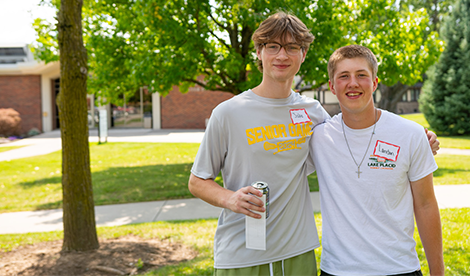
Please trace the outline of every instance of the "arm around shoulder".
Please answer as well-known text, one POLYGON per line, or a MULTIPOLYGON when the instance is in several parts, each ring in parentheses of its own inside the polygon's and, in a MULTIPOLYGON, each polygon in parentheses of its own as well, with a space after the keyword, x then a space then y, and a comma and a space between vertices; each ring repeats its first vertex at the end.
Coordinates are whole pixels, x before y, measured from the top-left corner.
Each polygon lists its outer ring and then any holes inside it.
POLYGON ((443 258, 442 233, 441 223, 438 205, 435 196, 433 186, 433 176, 432 173, 419 180, 411 182, 411 186, 413 195, 414 209, 415 216, 419 234, 424 248, 429 268, 430 275, 444 275, 445 269, 443 258))
POLYGON ((437 135, 433 132, 428 130, 429 129, 425 129, 426 134, 429 141, 430 146, 434 156, 435 156, 440 148, 440 143, 437 139, 437 135))

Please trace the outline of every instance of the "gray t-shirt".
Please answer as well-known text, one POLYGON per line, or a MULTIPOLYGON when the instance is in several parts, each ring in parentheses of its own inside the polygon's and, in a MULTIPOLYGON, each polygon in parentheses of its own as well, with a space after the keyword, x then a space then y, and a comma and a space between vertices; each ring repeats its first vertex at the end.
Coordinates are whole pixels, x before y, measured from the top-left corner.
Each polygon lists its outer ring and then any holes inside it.
POLYGON ((236 191, 256 181, 263 181, 268 183, 270 190, 270 214, 267 220, 267 251, 245 249, 245 215, 223 209, 220 215, 214 242, 214 266, 221 269, 246 267, 269 263, 299 255, 317 248, 319 244, 308 187, 307 175, 313 171, 307 166, 306 161, 309 150, 309 141, 314 126, 325 121, 329 116, 318 101, 300 95, 294 92, 286 99, 273 99, 261 97, 249 90, 222 103, 214 109, 191 172, 198 177, 204 179, 215 179, 221 171, 225 188, 236 191))

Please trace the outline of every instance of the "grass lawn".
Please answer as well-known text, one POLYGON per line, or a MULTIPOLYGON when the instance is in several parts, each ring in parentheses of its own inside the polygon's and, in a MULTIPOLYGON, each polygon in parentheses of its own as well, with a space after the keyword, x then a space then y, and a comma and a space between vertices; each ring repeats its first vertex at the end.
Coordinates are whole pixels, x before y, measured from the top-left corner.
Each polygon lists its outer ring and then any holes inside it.
MULTIPOLYGON (((188 190, 187 185, 191 167, 199 146, 197 143, 107 143, 102 145, 91 144, 91 167, 95 205, 101 205, 159 200, 185 198, 193 197, 188 190)), ((61 155, 59 151, 46 155, 0 162, 0 212, 6 212, 62 208, 61 172, 61 155)), ((436 159, 440 168, 435 174, 435 181, 436 185, 451 184, 469 184, 470 174, 470 156, 437 155, 436 159)), ((315 174, 308 177, 311 191, 318 191, 318 182, 315 174)), ((215 180, 222 185, 222 180, 220 176, 215 180)))
MULTIPOLYGON (((441 142, 440 147, 445 148, 453 148, 466 149, 470 149, 470 136, 438 136, 438 140, 441 142)), ((428 129, 432 130, 432 129, 422 113, 413 113, 415 114, 410 114, 400 115, 401 117, 414 121, 419 124, 428 129)))
MULTIPOLYGON (((191 167, 199 147, 199 143, 107 143, 102 145, 90 144, 91 165, 94 199, 95 205, 101 205, 136 202, 184 198, 193 198, 187 187, 191 167)), ((58 151, 50 154, 15 160, 0 162, 0 213, 5 212, 48 209, 62 208, 61 167, 61 153, 58 151)), ((315 174, 309 177, 312 190, 318 191, 318 184, 315 174)), ((222 180, 220 176, 215 180, 222 185, 222 180)))
POLYGON ((451 148, 466 149, 470 149, 470 136, 449 136, 447 137, 443 136, 439 136, 438 139, 440 142, 440 147, 445 148, 451 148))
MULTIPOLYGON (((131 202, 135 202, 192 197, 187 188, 187 184, 191 166, 200 144, 182 143, 177 144, 165 143, 158 144, 152 143, 107 143, 102 145, 90 144, 92 178, 95 204, 99 205, 131 202)), ((15 160, 0 162, 0 208, 0 212, 11 211, 43 209, 60 208, 62 203, 61 178, 61 153, 58 151, 50 154, 15 160)))
POLYGON ((407 114, 399 115, 402 117, 415 122, 419 124, 428 129, 431 129, 429 124, 426 119, 422 113, 413 113, 411 114, 407 114))
POLYGON ((439 155, 439 154, 434 157, 439 167, 437 171, 434 172, 434 185, 445 185, 466 184, 470 184, 470 156, 460 155, 439 155))
MULTIPOLYGON (((438 154, 435 158, 439 168, 434 174, 434 184, 438 185, 455 184, 470 184, 470 156, 458 155, 446 155, 438 154)), ((439 136, 440 146, 442 148, 449 148, 470 149, 470 136, 439 136)), ((401 115, 402 117, 416 122, 424 127, 430 129, 429 125, 422 113, 411 114, 401 115)))
MULTIPOLYGON (((130 234, 138 235, 144 238, 163 238, 181 242, 191 246, 200 253, 198 257, 190 261, 152 271, 145 275, 213 275, 213 238, 217 221, 213 219, 211 220, 177 221, 171 222, 157 222, 114 227, 98 227, 98 235, 102 238, 113 238, 130 234)), ((459 209, 441 209, 441 217, 443 230, 444 258, 446 266, 446 274, 455 276, 460 275, 470 275, 470 208, 463 208, 459 209)), ((37 243, 38 242, 62 239, 62 232, 56 231, 54 232, 0 235, 0 245, 2 251, 10 251, 21 245, 37 243)), ((416 230, 415 237, 417 241, 417 250, 424 276, 429 274, 423 248, 416 230)), ((321 214, 315 214, 318 230, 321 238, 321 214)), ((318 269, 322 248, 316 250, 318 269)))

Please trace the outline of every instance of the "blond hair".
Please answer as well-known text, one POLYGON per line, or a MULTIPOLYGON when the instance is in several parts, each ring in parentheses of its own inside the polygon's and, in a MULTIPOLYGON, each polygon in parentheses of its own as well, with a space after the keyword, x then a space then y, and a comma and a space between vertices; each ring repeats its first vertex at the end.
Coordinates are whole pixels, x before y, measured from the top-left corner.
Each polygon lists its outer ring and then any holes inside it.
POLYGON ((358 45, 349 45, 340 48, 336 50, 330 57, 328 64, 328 73, 330 81, 334 82, 334 74, 338 63, 345 59, 360 58, 364 58, 368 63, 372 72, 374 79, 377 75, 378 69, 378 63, 376 57, 370 49, 364 46, 358 45))

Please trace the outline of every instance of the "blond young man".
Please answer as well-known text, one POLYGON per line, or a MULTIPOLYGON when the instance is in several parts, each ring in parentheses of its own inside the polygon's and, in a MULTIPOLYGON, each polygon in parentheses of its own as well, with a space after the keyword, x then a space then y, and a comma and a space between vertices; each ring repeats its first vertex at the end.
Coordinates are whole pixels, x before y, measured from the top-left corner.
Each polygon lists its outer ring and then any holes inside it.
POLYGON ((355 45, 349 45, 336 50, 329 59, 328 69, 330 89, 338 98, 342 113, 314 129, 310 150, 318 175, 322 213, 322 246, 321 275, 422 275, 413 237, 415 218, 426 255, 431 275, 444 275, 444 269, 441 228, 439 212, 433 188, 433 173, 437 168, 427 137, 419 125, 386 111, 375 108, 372 96, 378 85, 377 73, 378 67, 375 55, 366 47, 355 45))
POLYGON ((314 251, 319 245, 307 179, 307 175, 312 172, 307 166, 306 162, 310 137, 314 126, 325 121, 329 116, 317 101, 300 95, 291 89, 294 78, 304 60, 313 37, 305 25, 297 17, 280 12, 271 16, 261 24, 252 37, 259 61, 258 66, 264 75, 261 84, 240 94, 221 104, 214 109, 191 172, 189 188, 194 195, 213 205, 224 208, 220 215, 214 241, 214 259, 215 275, 316 275, 316 265, 314 251), (247 249, 245 245, 245 217, 261 218, 255 211, 260 212, 266 211, 258 197, 262 193, 249 185, 255 181, 263 181, 268 183, 270 191, 270 212, 266 222, 266 250, 247 249), (221 171, 225 187, 219 186, 214 180, 221 171))

